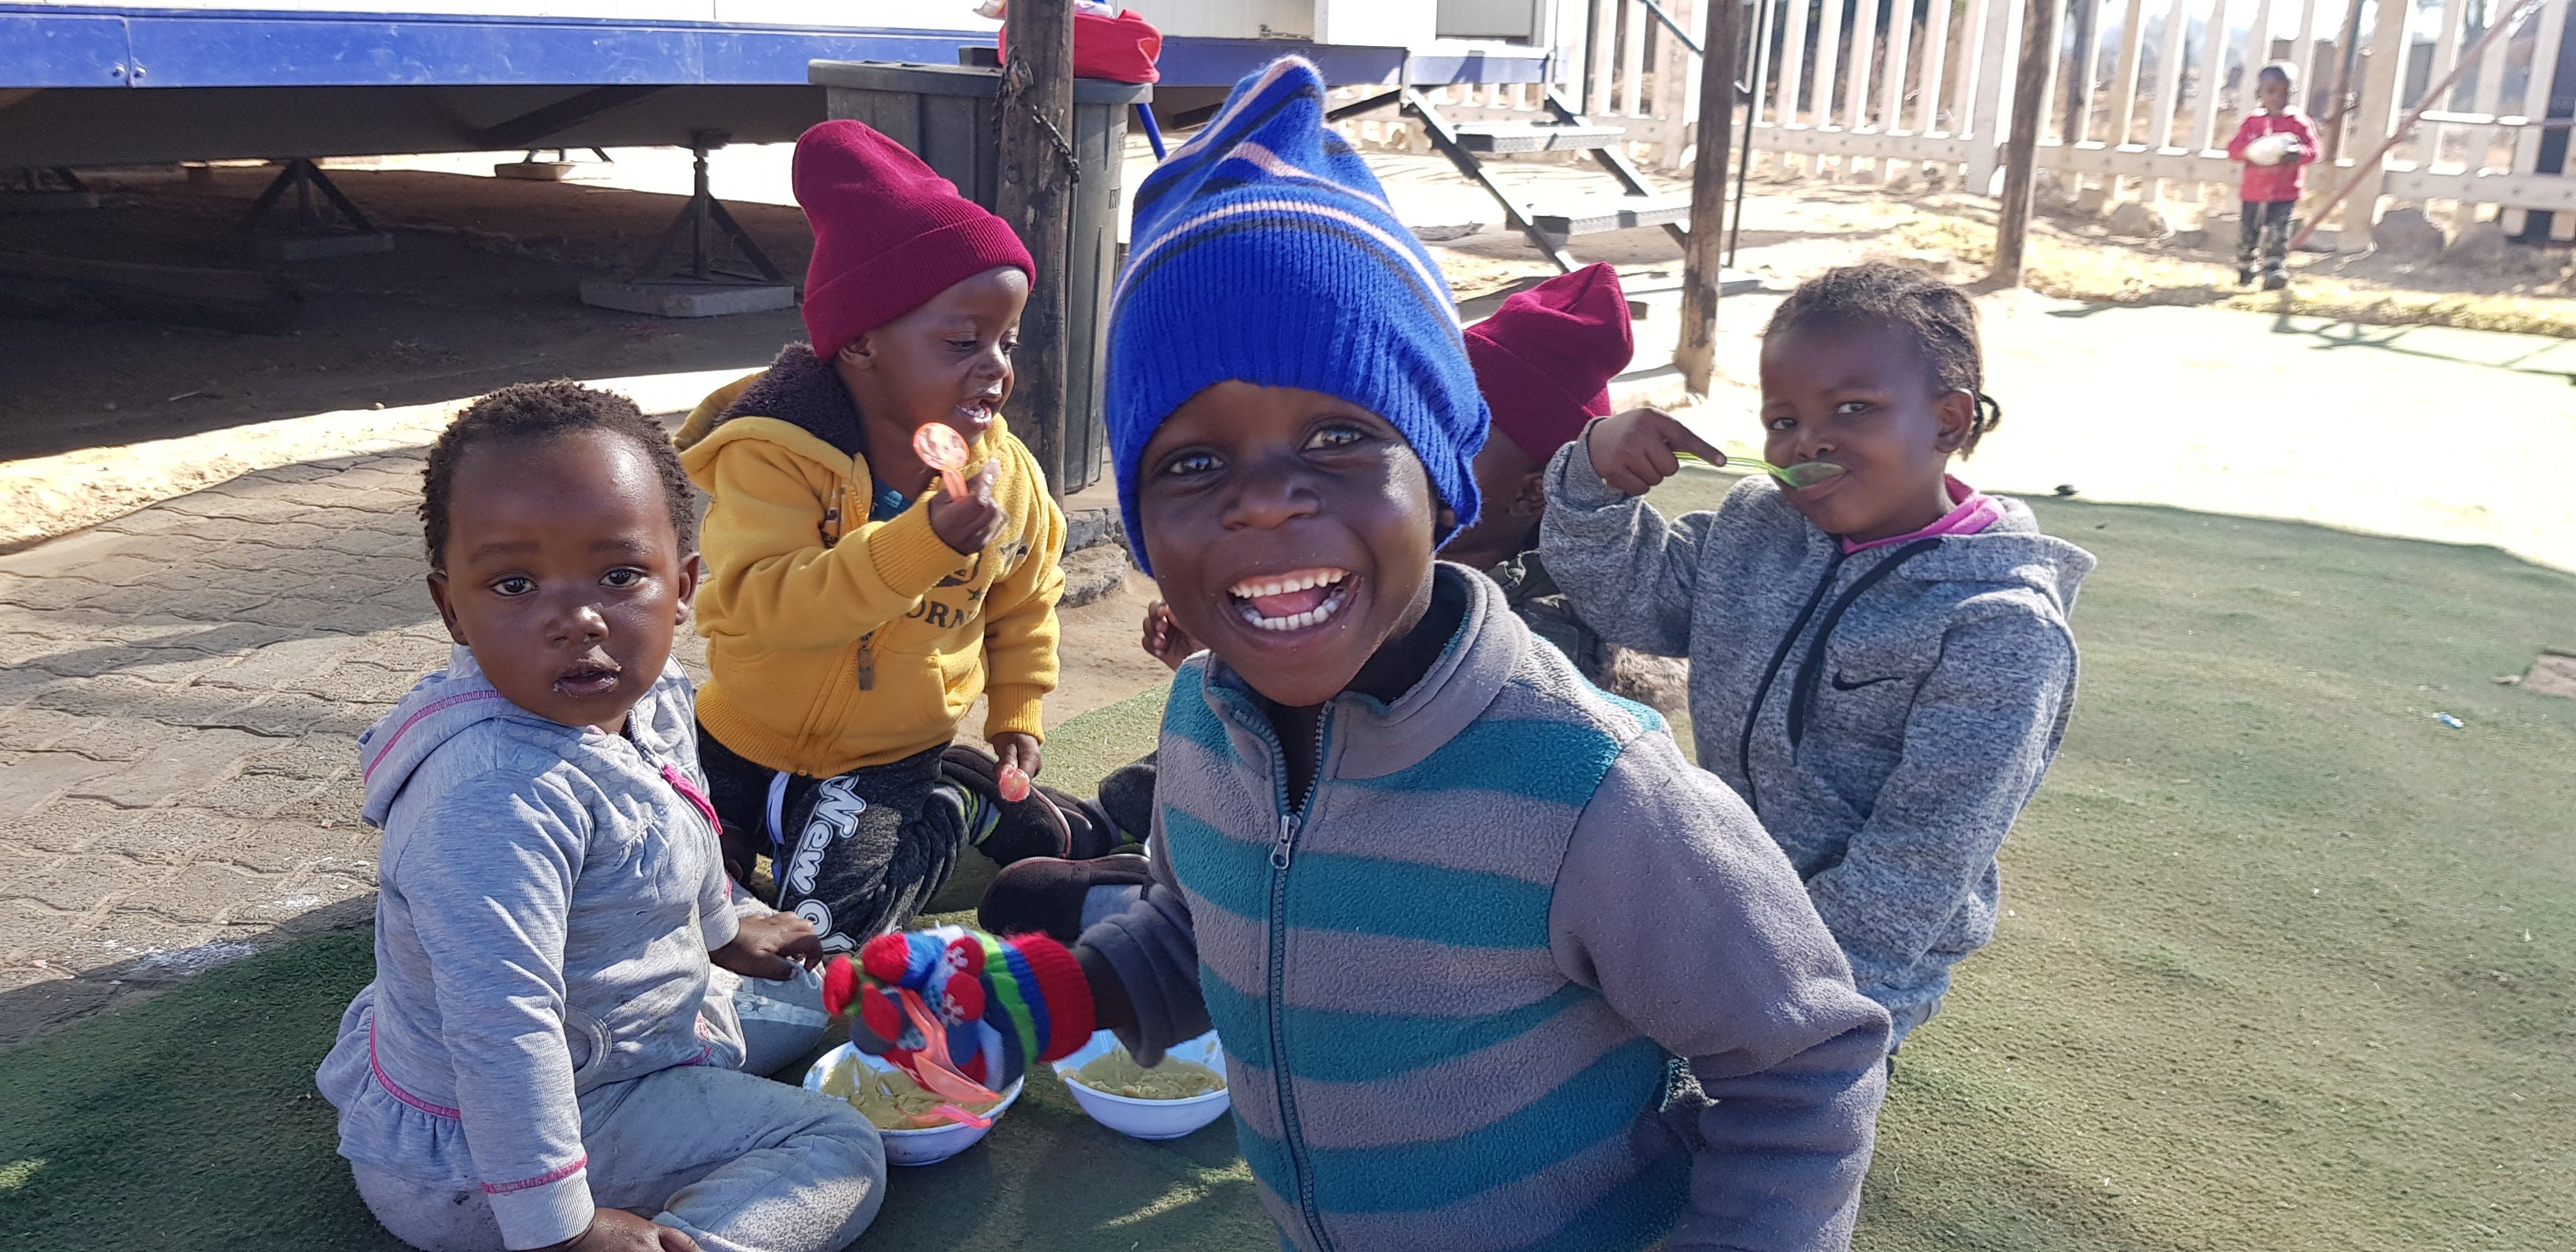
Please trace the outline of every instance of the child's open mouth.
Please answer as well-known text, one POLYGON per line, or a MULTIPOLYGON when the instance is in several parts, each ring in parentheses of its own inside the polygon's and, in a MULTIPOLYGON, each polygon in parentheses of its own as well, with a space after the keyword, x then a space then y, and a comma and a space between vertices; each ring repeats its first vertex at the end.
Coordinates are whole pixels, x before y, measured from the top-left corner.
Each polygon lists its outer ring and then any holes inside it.
POLYGON ((574 664, 561 674, 551 686, 556 693, 571 698, 589 698, 609 694, 617 686, 622 670, 613 662, 601 659, 585 659, 574 664))
POLYGON ((1245 580, 1229 588, 1230 601, 1248 624, 1260 630, 1283 632, 1299 630, 1327 623, 1350 601, 1349 570, 1328 567, 1306 569, 1245 580))
POLYGON ((1001 402, 999 396, 982 396, 962 402, 954 406, 954 411, 970 430, 979 433, 989 428, 1001 402))

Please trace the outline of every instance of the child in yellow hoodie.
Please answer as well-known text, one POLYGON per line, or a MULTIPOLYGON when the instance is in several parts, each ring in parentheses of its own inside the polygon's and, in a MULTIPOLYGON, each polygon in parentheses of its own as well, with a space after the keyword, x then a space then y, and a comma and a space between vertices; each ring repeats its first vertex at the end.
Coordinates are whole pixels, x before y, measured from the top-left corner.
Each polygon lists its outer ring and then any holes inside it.
POLYGON ((728 870, 747 883, 754 853, 772 856, 777 907, 804 916, 833 951, 910 922, 971 844, 1004 864, 1028 856, 1096 855, 1087 821, 1078 833, 1044 792, 1005 804, 993 782, 1000 763, 1039 773, 1042 699, 1055 686, 1064 520, 1034 459, 999 416, 1014 379, 1010 359, 1033 265, 1008 224, 965 199, 903 147, 855 121, 816 125, 798 141, 792 180, 816 238, 802 310, 812 343, 789 345, 769 368, 707 396, 678 434, 684 467, 711 501, 703 528, 706 575, 697 605, 713 677, 698 690, 701 757, 724 832, 728 870), (954 499, 914 451, 913 432, 931 422, 951 427, 969 444, 968 494, 954 499), (984 732, 1000 759, 954 741, 961 717, 979 694, 989 699, 984 732))

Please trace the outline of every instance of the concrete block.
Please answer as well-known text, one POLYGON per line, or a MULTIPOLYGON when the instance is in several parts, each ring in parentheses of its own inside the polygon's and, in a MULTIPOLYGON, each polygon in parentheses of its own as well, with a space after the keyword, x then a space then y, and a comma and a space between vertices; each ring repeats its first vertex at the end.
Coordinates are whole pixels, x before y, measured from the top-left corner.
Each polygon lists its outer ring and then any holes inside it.
POLYGON ((1130 567, 1124 547, 1099 546, 1068 554, 1063 560, 1066 582, 1059 608, 1076 608, 1095 602, 1113 593, 1121 586, 1130 567))
POLYGON ((37 752, 19 756, 0 771, 0 817, 14 822, 27 816, 63 791, 120 768, 116 763, 97 761, 71 752, 37 752))
POLYGON ((563 181, 571 176, 576 167, 571 162, 520 161, 496 164, 492 170, 495 177, 532 181, 563 181))
POLYGON ((294 262, 336 258, 390 252, 394 246, 393 236, 387 232, 351 232, 327 234, 262 236, 258 241, 258 249, 262 259, 273 262, 294 262))
POLYGON ((1112 545, 1124 546, 1126 542, 1120 512, 1114 508, 1069 509, 1066 516, 1067 530, 1065 549, 1067 555, 1097 546, 1112 545))
POLYGON ((689 280, 637 282, 612 280, 585 280, 579 287, 580 301, 591 306, 668 318, 695 318, 750 313, 795 307, 798 299, 795 286, 787 284, 735 283, 701 283, 689 280))
POLYGON ((2519 243, 2492 220, 2463 226, 2441 255, 2443 264, 2482 270, 2490 274, 2518 278, 2555 277, 2566 264, 2566 252, 2519 243))
POLYGON ((2157 206, 2142 201, 2128 200, 2114 206, 2108 216, 2107 226, 2111 233, 2124 237, 2144 239, 2160 239, 2172 233, 2172 226, 2163 210, 2157 206))
POLYGON ((127 808, 148 807, 184 794, 201 791, 238 772, 248 756, 273 744, 269 739, 235 730, 200 730, 166 743, 142 759, 113 775, 80 783, 74 793, 127 808))
POLYGON ((99 197, 94 191, 0 191, 0 214, 39 214, 91 210, 99 207, 99 197))
POLYGON ((2373 242, 2380 251, 2394 257, 2414 259, 2431 257, 2440 253, 2448 243, 2442 228, 2427 217, 2419 207, 2406 206, 2393 209, 2384 215, 2374 229, 2373 242))

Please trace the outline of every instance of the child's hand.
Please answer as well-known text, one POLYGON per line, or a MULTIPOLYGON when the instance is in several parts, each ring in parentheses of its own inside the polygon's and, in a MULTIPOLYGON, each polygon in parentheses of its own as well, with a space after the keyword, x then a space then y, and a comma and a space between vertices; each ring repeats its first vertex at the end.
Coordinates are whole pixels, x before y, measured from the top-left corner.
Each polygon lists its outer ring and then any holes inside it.
POLYGON ((1076 959, 1063 945, 1041 933, 1001 938, 963 927, 945 926, 929 930, 878 935, 864 944, 857 958, 834 956, 823 977, 823 1008, 834 1016, 851 1011, 850 1036, 858 1050, 881 1054, 919 1077, 925 1068, 943 1067, 993 1091, 1004 1090, 1032 1065, 1068 1055, 1085 1044, 1095 1028, 1092 988, 1076 959), (906 1011, 902 994, 909 992, 940 1025, 946 1044, 945 1055, 929 1052, 931 1037, 906 1011))
POLYGON ((989 741, 997 756, 999 765, 1006 766, 1015 764, 1028 777, 1035 778, 1040 771, 1042 763, 1039 738, 1026 732, 1005 731, 990 736, 989 741))
POLYGON ((700 1252, 700 1246, 684 1232, 617 1209, 603 1207, 596 1210, 589 1229, 574 1239, 539 1251, 544 1252, 700 1252))
POLYGON ((1144 616, 1141 642, 1145 651, 1175 672, 1189 656, 1202 649, 1202 645, 1181 627, 1164 602, 1158 599, 1149 604, 1144 616))
POLYGON ((1677 452, 1690 452, 1713 466, 1725 465, 1727 457, 1668 414, 1652 408, 1639 408, 1594 422, 1587 436, 1587 450, 1597 472, 1606 484, 1627 495, 1641 495, 1678 471, 1677 452))
POLYGON ((997 471, 994 463, 988 460, 984 467, 969 480, 969 494, 961 499, 949 499, 944 487, 938 489, 929 506, 929 518, 935 534, 956 552, 970 555, 981 551, 999 532, 1009 517, 993 500, 992 490, 997 471))
POLYGON ((708 954, 712 963, 737 974, 775 981, 791 980, 801 967, 811 969, 821 962, 823 952, 813 926, 798 915, 781 912, 743 919, 733 940, 708 954))

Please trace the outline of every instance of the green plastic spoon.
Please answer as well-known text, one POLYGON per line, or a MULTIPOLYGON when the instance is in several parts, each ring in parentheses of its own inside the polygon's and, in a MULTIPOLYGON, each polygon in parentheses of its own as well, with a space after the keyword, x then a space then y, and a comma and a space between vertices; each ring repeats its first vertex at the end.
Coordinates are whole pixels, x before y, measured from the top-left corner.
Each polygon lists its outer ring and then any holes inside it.
MULTIPOLYGON (((1796 489, 1816 485, 1846 472, 1846 467, 1835 463, 1815 461, 1797 463, 1785 467, 1777 466, 1747 454, 1731 451, 1726 453, 1726 466, 1738 466, 1758 471, 1773 477, 1789 488, 1796 489)), ((1700 459, 1688 454, 1681 454, 1692 459, 1700 459)))

